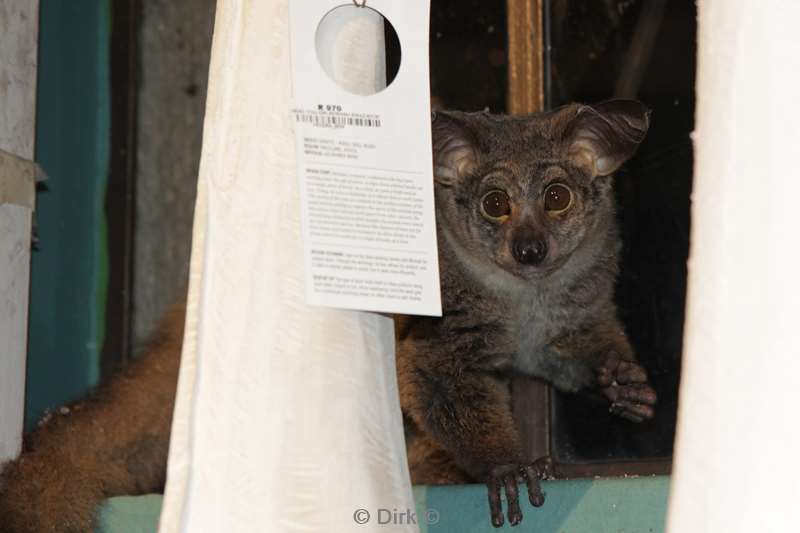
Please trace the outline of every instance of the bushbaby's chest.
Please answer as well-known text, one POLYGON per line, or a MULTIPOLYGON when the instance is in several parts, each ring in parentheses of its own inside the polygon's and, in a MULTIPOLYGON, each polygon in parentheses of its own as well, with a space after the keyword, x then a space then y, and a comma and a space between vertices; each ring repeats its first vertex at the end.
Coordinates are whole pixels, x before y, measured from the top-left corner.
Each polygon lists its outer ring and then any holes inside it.
MULTIPOLYGON (((492 361, 489 367, 496 368, 514 369, 533 374, 547 356, 547 347, 566 330, 569 323, 568 314, 547 298, 535 293, 507 295, 478 291, 473 286, 472 290, 461 290, 445 309, 445 315, 451 340, 455 344, 466 342, 475 349, 484 352, 483 356, 492 361), (480 336, 477 343, 467 340, 474 335, 480 336)), ((478 358, 480 354, 472 354, 478 358)))
POLYGON ((528 294, 508 303, 510 311, 507 327, 510 341, 515 345, 513 367, 529 373, 541 364, 542 360, 547 357, 547 347, 567 329, 569 322, 569 315, 552 300, 537 294, 528 294))

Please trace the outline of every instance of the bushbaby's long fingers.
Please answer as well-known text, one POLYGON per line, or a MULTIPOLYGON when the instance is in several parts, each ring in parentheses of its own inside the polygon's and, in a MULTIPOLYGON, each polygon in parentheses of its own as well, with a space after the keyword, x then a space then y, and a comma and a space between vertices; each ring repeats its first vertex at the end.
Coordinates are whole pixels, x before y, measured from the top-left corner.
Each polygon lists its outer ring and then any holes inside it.
POLYGON ((522 466, 522 473, 527 483, 528 489, 529 499, 532 505, 539 507, 544 503, 545 499, 543 491, 541 489, 540 480, 549 478, 552 474, 553 461, 551 457, 547 456, 537 459, 534 463, 522 466))
POLYGON ((509 524, 512 526, 518 525, 522 519, 522 514, 519 503, 517 480, 516 481, 515 473, 510 473, 503 478, 506 493, 508 510, 507 508, 509 524))
POLYGON ((620 384, 642 383, 646 383, 648 378, 646 370, 642 366, 635 362, 631 361, 620 361, 620 362, 616 370, 616 381, 620 384))
POLYGON ((501 490, 500 480, 491 476, 488 482, 487 481, 488 496, 492 525, 496 528, 502 527, 504 523, 504 518, 502 510, 500 490, 501 490))
POLYGON ((611 407, 611 412, 621 417, 634 422, 641 422, 651 418, 655 415, 652 406, 623 400, 614 403, 611 407))
POLYGON ((643 384, 631 384, 623 387, 619 387, 617 393, 616 401, 626 401, 648 405, 655 405, 657 401, 657 394, 649 385, 643 384))
POLYGON ((528 490, 529 501, 533 506, 538 507, 542 506, 544 502, 544 495, 541 489, 539 480, 540 478, 540 470, 534 465, 527 465, 522 468, 523 471, 528 490))

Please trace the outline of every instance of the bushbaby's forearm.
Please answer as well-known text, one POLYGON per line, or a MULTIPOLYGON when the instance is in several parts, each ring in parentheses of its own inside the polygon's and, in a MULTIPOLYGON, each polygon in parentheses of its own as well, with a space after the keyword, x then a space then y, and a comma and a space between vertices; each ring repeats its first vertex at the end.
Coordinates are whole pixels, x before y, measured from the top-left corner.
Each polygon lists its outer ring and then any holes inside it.
POLYGON ((568 393, 597 386, 598 371, 609 357, 631 361, 635 360, 634 352, 622 328, 614 318, 593 323, 577 330, 569 331, 559 337, 546 348, 546 353, 540 366, 539 377, 550 382, 557 388, 568 393))
POLYGON ((626 419, 637 422, 651 418, 654 413, 653 407, 656 402, 656 393, 648 384, 647 370, 636 362, 634 352, 622 328, 614 318, 596 323, 589 327, 564 335, 552 344, 550 358, 557 366, 553 370, 553 375, 547 378, 559 389, 572 392, 585 388, 594 389, 607 398, 611 404, 611 411, 626 419))
POLYGON ((397 368, 401 403, 404 412, 426 434, 452 455, 456 463, 476 480, 483 480, 489 469, 496 465, 522 461, 521 441, 511 415, 508 384, 493 373, 470 368, 458 354, 448 352, 450 344, 404 339, 399 339, 397 368))

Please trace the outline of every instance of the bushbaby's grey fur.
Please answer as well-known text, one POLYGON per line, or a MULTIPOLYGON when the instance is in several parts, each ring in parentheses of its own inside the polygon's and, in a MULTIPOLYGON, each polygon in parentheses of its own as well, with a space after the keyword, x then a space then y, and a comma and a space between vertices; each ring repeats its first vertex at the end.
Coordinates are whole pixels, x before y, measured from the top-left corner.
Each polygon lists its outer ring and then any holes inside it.
POLYGON ((639 102, 616 100, 593 106, 571 105, 549 113, 519 117, 499 116, 486 113, 438 113, 433 120, 437 222, 444 317, 438 318, 409 317, 398 320, 398 374, 403 408, 411 425, 409 454, 412 476, 416 482, 488 481, 494 524, 503 523, 498 487, 505 485, 509 501, 509 522, 522 520, 516 496, 516 478, 527 479, 532 503, 542 504, 537 479, 546 472, 546 462, 531 464, 524 454, 510 413, 507 378, 513 373, 537 376, 568 392, 594 386, 611 401, 613 411, 635 422, 651 417, 655 397, 617 319, 613 296, 620 242, 615 218, 611 175, 636 149, 648 129, 649 113, 639 102), (481 206, 492 192, 507 200, 507 212, 501 217, 490 216, 481 206), (546 209, 545 196, 555 190, 572 200, 565 210, 546 209), (556 183, 562 188, 547 190, 556 183))

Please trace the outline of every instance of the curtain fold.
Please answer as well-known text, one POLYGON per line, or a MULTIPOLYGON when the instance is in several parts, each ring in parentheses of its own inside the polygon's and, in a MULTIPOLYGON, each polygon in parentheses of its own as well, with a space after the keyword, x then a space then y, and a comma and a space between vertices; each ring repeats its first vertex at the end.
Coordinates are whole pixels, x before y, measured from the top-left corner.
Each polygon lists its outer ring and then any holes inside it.
MULTIPOLYGON (((186 334, 173 430, 164 509, 160 523, 160 532, 364 531, 354 518, 358 509, 413 509, 395 375, 393 325, 391 319, 374 314, 309 307, 304 304, 298 190, 292 125, 288 27, 288 0, 218 0, 194 232, 186 334)), ((379 68, 358 73, 365 85, 375 84, 379 68)), ((416 531, 416 526, 382 526, 387 531, 416 531)), ((378 30, 363 33, 364 38, 374 38, 378 30)))
POLYGON ((800 404, 800 342, 797 303, 800 292, 800 249, 796 232, 800 225, 800 212, 796 204, 800 194, 800 173, 795 162, 800 131, 800 108, 794 103, 800 91, 800 41, 797 37, 800 3, 792 1, 728 2, 706 0, 698 3, 699 15, 695 168, 685 341, 675 458, 668 522, 669 532, 786 532, 800 529, 796 498, 800 490, 800 432, 797 409, 800 404))

